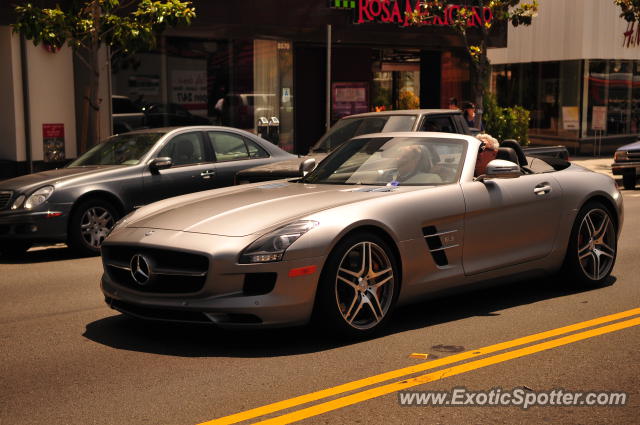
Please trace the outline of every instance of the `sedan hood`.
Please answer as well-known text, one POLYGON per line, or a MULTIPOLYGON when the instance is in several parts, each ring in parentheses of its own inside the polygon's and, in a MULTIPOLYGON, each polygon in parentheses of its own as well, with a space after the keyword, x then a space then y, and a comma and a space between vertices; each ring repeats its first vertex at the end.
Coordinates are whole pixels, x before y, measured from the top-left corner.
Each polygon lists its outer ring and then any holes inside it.
POLYGON ((52 185, 69 179, 92 174, 103 171, 106 169, 113 169, 115 166, 89 166, 85 167, 80 167, 64 168, 39 172, 26 175, 0 182, 0 189, 26 192, 46 185, 52 185))
POLYGON ((137 213, 140 217, 132 216, 132 223, 126 227, 140 227, 239 237, 257 233, 278 225, 282 225, 318 211, 382 196, 393 196, 395 189, 375 187, 328 185, 312 185, 279 181, 248 186, 237 186, 232 188, 198 193, 159 202, 145 207, 137 213))
POLYGON ((274 179, 290 177, 296 177, 300 176, 299 172, 299 168, 303 161, 310 158, 314 158, 317 164, 328 155, 325 153, 318 153, 295 158, 289 160, 272 163, 243 170, 237 173, 238 178, 242 178, 242 176, 268 176, 274 179))

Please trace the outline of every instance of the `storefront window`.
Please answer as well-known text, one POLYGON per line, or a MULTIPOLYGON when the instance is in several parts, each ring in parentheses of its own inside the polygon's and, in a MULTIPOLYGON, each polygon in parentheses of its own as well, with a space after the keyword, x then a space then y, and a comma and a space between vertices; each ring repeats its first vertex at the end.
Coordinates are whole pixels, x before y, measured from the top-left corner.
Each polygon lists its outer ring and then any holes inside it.
POLYGON ((493 67, 492 86, 496 92, 498 103, 502 106, 511 106, 520 105, 531 112, 530 134, 535 135, 557 136, 573 138, 577 138, 580 126, 580 74, 581 66, 580 61, 566 61, 562 62, 548 62, 504 65, 493 67))
POLYGON ((630 130, 631 96, 632 80, 633 75, 632 68, 632 62, 619 60, 609 60, 609 99, 607 115, 607 135, 629 134, 630 130))
POLYGON ((135 59, 135 66, 113 68, 113 93, 126 95, 143 107, 148 115, 147 124, 153 126, 195 125, 207 123, 234 127, 257 133, 257 121, 264 117, 270 130, 264 133, 265 137, 287 150, 293 150, 293 65, 291 43, 287 41, 269 40, 209 40, 174 37, 164 39, 164 52, 137 55, 135 59))
POLYGON ((374 51, 373 76, 371 87, 371 111, 416 109, 420 108, 420 51, 415 49, 382 49, 374 51))

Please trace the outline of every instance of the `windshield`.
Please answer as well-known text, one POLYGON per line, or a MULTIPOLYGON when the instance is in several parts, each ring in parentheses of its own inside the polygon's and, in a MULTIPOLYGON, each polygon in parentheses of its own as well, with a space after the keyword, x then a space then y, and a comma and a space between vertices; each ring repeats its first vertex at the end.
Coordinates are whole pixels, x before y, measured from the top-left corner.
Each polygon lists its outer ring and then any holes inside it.
POLYGON ((454 183, 458 181, 466 151, 466 141, 459 139, 449 139, 422 137, 377 137, 356 139, 344 144, 337 149, 301 181, 305 183, 393 186, 403 186, 438 185, 454 183))
POLYGON ((149 150, 165 133, 155 132, 153 133, 144 133, 126 134, 115 136, 94 147, 67 166, 70 167, 100 165, 137 165, 141 159, 149 150))
POLYGON ((396 132, 411 131, 416 119, 416 115, 380 115, 356 118, 346 118, 339 121, 325 134, 311 150, 312 153, 329 152, 350 139, 360 135, 387 132, 396 132))

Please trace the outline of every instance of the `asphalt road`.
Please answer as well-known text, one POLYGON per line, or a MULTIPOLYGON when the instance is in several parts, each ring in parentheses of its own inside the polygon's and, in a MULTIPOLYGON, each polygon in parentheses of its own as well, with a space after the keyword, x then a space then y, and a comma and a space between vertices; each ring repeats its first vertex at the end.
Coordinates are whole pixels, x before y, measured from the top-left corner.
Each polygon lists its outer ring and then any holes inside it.
POLYGON ((168 424, 193 425, 286 400, 285 404, 262 408, 247 423, 273 418, 272 424, 306 417, 302 422, 324 424, 511 424, 542 423, 567 424, 638 424, 640 420, 640 310, 597 324, 587 323, 583 329, 564 330, 497 347, 498 351, 477 349, 640 307, 640 190, 624 192, 626 214, 617 263, 609 286, 592 290, 570 290, 554 279, 521 282, 418 304, 398 310, 384 335, 367 341, 345 343, 307 328, 258 332, 225 332, 207 327, 149 324, 128 320, 105 306, 97 284, 101 273, 99 258, 76 258, 64 245, 31 249, 20 262, 0 258, 0 424, 131 424, 168 424), (500 388, 505 392, 519 387, 529 393, 562 388, 568 392, 611 391, 627 393, 626 406, 531 407, 429 406, 401 407, 397 390, 404 388, 414 391, 447 391, 461 387, 476 391, 500 388), (391 379, 375 378, 379 374, 411 366, 417 369, 398 371, 391 379), (290 399, 327 389, 331 390, 301 399, 290 399), (410 357, 412 353, 427 355, 427 359, 410 357), (356 381, 347 388, 334 387, 356 381))

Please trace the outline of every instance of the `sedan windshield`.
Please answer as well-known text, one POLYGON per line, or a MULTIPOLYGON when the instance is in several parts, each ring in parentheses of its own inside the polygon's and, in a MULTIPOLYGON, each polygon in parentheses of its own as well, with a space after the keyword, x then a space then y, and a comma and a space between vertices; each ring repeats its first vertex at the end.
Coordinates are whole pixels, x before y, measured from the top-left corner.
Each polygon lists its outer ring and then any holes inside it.
POLYGON ((157 132, 151 133, 143 133, 125 134, 112 137, 91 149, 67 166, 69 167, 87 166, 100 165, 137 165, 142 157, 143 157, 165 133, 157 132))
POLYGON ((411 131, 417 117, 416 115, 379 115, 353 118, 344 118, 339 121, 323 136, 311 150, 312 153, 317 153, 328 152, 352 138, 360 135, 387 132, 394 132, 411 131))
POLYGON ((376 185, 383 186, 403 186, 438 185, 454 183, 458 180, 466 152, 466 141, 458 139, 448 139, 421 137, 377 137, 355 139, 345 143, 319 164, 319 166, 301 181, 305 183, 328 184, 376 185))

